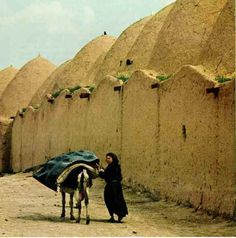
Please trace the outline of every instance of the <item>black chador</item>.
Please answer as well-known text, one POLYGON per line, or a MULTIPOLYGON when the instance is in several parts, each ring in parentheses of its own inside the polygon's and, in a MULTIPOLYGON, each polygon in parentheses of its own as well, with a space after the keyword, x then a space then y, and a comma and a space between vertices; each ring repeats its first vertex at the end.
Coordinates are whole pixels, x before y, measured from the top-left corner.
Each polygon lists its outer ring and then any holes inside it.
POLYGON ((104 192, 104 200, 110 215, 113 216, 113 214, 116 214, 120 220, 128 214, 128 210, 124 199, 121 182, 122 178, 120 165, 117 161, 113 161, 112 163, 108 165, 105 171, 100 171, 99 173, 100 177, 105 179, 106 183, 105 189, 104 192))

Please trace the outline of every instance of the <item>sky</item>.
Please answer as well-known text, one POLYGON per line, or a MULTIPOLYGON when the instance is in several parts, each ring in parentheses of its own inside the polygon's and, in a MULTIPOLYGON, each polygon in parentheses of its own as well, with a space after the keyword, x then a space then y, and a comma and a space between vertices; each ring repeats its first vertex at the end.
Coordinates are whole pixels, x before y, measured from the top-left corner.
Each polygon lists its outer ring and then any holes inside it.
POLYGON ((153 14, 157 12, 175 0, 0 0, 0 70, 12 65, 19 69, 30 60, 38 56, 39 54, 58 66, 69 59, 73 58, 78 51, 85 45, 105 31, 110 35, 117 37, 130 25, 146 16, 153 14))

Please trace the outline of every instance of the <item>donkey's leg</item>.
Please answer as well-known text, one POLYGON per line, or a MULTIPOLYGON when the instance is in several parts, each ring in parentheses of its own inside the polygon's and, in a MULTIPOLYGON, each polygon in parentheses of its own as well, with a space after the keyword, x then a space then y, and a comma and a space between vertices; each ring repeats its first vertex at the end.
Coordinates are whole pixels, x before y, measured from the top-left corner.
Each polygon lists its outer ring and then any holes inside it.
POLYGON ((70 193, 70 220, 75 220, 73 213, 73 198, 74 194, 72 193, 70 193))
POLYGON ((86 214, 86 224, 89 224, 90 222, 90 218, 88 210, 89 200, 89 192, 88 188, 86 188, 85 193, 85 200, 86 214))
POLYGON ((61 192, 62 198, 62 209, 61 218, 64 218, 65 216, 65 195, 66 197, 65 192, 61 192))
POLYGON ((80 223, 81 217, 81 209, 82 207, 81 202, 83 198, 83 195, 80 193, 79 192, 78 199, 78 204, 77 202, 78 206, 78 217, 76 221, 78 223, 80 223))

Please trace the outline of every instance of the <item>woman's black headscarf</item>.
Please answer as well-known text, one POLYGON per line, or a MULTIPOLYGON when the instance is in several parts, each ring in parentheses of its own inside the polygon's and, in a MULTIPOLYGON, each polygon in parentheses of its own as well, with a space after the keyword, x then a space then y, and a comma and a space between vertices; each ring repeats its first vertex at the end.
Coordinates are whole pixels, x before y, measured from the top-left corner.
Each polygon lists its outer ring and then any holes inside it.
POLYGON ((106 156, 110 156, 111 157, 114 164, 119 164, 119 161, 117 155, 111 152, 110 152, 106 154, 106 156))

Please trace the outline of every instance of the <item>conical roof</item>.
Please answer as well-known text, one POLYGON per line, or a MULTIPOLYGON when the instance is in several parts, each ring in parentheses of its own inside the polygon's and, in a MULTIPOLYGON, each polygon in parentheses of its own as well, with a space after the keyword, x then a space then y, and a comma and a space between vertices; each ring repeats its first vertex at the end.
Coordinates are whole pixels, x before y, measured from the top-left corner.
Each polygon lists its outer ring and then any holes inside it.
POLYGON ((136 22, 123 31, 114 44, 108 52, 104 59, 104 60, 98 74, 96 81, 102 80, 104 76, 109 75, 115 76, 119 70, 120 67, 124 64, 126 64, 127 59, 126 57, 131 48, 142 30, 146 23, 150 20, 152 16, 148 16, 136 22))
POLYGON ((0 71, 0 98, 2 94, 5 89, 10 82, 15 76, 18 71, 19 70, 13 67, 14 66, 10 66, 0 71))
POLYGON ((30 61, 21 68, 16 75, 8 85, 2 95, 0 99, 0 108, 1 108, 0 112, 1 116, 8 117, 15 116, 16 112, 20 109, 27 106, 35 93, 44 81, 48 76, 54 70, 56 66, 54 65, 46 59, 42 57, 38 56, 38 57, 30 61))
POLYGON ((55 69, 43 83, 36 92, 32 98, 32 99, 29 104, 30 105, 36 107, 40 105, 43 99, 48 92, 49 89, 53 88, 55 83, 56 83, 57 79, 60 78, 61 74, 64 72, 64 68, 68 65, 67 64, 71 62, 71 60, 68 60, 55 69))
POLYGON ((108 51, 115 41, 114 37, 106 35, 103 35, 98 37, 91 41, 80 50, 71 61, 64 66, 62 71, 55 80, 53 86, 51 85, 47 89, 47 93, 51 93, 58 90, 58 89, 78 86, 85 86, 93 84, 95 82, 88 80, 87 76, 93 65, 100 56, 108 51))
POLYGON ((200 61, 205 67, 211 71, 216 75, 229 75, 235 72, 235 15, 234 17, 235 9, 235 0, 228 0, 220 14, 215 24, 206 44, 203 49, 200 56, 200 61))
POLYGON ((132 62, 133 61, 131 65, 124 64, 123 63, 121 67, 119 67, 119 72, 126 71, 124 72, 131 71, 129 74, 131 76, 132 72, 138 69, 143 69, 147 68, 148 63, 150 59, 152 51, 159 33, 174 4, 175 3, 172 3, 158 12, 149 19, 146 23, 136 40, 126 56, 127 59, 132 59, 132 62))
POLYGON ((99 84, 100 80, 96 81, 98 78, 97 79, 97 75, 99 72, 100 68, 102 65, 105 57, 107 53, 108 52, 104 52, 104 53, 100 55, 100 56, 94 63, 89 71, 87 75, 88 79, 88 81, 93 82, 94 86, 97 86, 99 84))
POLYGON ((214 25, 226 3, 228 0, 218 0, 220 1, 212 0, 202 1, 180 0, 176 1, 161 30, 156 41, 149 64, 149 68, 164 74, 171 74, 177 71, 182 66, 187 64, 196 65, 199 63, 200 54, 208 38, 212 31, 214 25))

